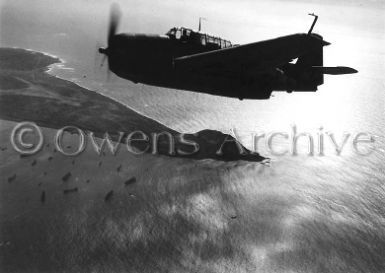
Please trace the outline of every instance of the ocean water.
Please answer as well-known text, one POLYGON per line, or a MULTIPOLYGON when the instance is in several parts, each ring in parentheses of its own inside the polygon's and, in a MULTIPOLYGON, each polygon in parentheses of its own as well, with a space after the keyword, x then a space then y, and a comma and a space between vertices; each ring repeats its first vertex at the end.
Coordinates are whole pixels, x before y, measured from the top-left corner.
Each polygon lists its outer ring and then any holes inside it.
MULTIPOLYGON (((147 116, 151 117, 180 132, 194 132, 208 128, 234 134, 247 147, 253 150, 253 134, 279 132, 291 134, 294 125, 299 133, 308 133, 312 135, 315 145, 315 155, 309 156, 307 150, 307 139, 303 138, 298 143, 298 156, 290 153, 290 141, 282 139, 274 142, 274 149, 281 151, 288 149, 288 154, 281 156, 273 155, 261 141, 258 151, 271 159, 270 167, 261 169, 246 164, 230 167, 228 173, 221 171, 219 176, 225 189, 220 192, 203 190, 189 199, 190 204, 183 211, 194 218, 196 212, 188 212, 192 208, 202 213, 199 217, 200 223, 216 234, 226 231, 233 238, 228 245, 241 247, 249 256, 250 262, 241 267, 245 261, 239 257, 221 261, 215 260, 215 265, 207 265, 204 260, 199 261, 200 266, 205 265, 209 271, 223 270, 224 264, 229 263, 230 271, 245 271, 257 269, 261 272, 294 272, 337 272, 352 271, 380 272, 385 264, 383 257, 385 253, 385 148, 384 85, 380 75, 371 76, 375 69, 365 71, 364 64, 359 74, 336 77, 326 77, 325 84, 317 93, 301 94, 276 93, 269 101, 242 101, 187 92, 134 84, 112 76, 108 83, 101 77, 93 78, 90 70, 76 60, 66 58, 63 64, 53 65, 49 73, 68 80, 117 100, 147 116), (354 151, 353 138, 357 133, 365 133, 373 138, 372 146, 375 150, 369 155, 363 156, 354 151), (227 210, 234 211, 243 218, 242 226, 228 228, 225 220, 220 215, 221 209, 230 205, 222 198, 228 198, 232 208, 227 210), (346 133, 350 134, 341 154, 337 155, 332 142, 325 132, 333 132, 337 146, 342 144, 346 133), (318 135, 321 126, 324 134, 324 156, 319 156, 318 135), (309 262, 317 256, 322 257, 313 263, 309 262)), ((191 173, 183 163, 170 162, 171 166, 166 167, 164 162, 152 162, 156 167, 148 175, 147 180, 162 183, 162 179, 170 179, 160 169, 171 168, 173 164, 181 164, 183 171, 171 177, 187 184, 186 173, 191 173)), ((163 205, 164 214, 172 217, 175 206, 170 202, 163 205)), ((200 260, 207 250, 200 248, 199 254, 188 248, 183 251, 192 251, 200 260)), ((214 164, 209 169, 222 169, 214 164)), ((373 59, 372 66, 381 65, 373 59)), ((176 195, 169 200, 179 200, 176 195)), ((196 239, 196 244, 202 243, 201 239, 196 239)), ((188 263, 188 269, 194 268, 188 263)))
MULTIPOLYGON (((167 202, 155 202, 164 219, 174 219, 175 228, 191 219, 205 232, 189 233, 188 246, 177 249, 182 253, 180 263, 209 272, 222 272, 226 270, 238 272, 383 272, 385 265, 385 121, 384 43, 383 25, 378 17, 381 12, 371 8, 355 7, 358 36, 351 32, 339 32, 334 28, 322 30, 335 44, 325 49, 325 64, 351 66, 359 70, 358 74, 339 76, 325 76, 325 84, 315 93, 273 93, 274 97, 265 101, 240 100, 135 84, 112 75, 107 81, 106 66, 100 67, 101 57, 96 52, 96 42, 105 23, 92 19, 96 26, 80 27, 83 31, 63 32, 58 23, 53 23, 43 31, 38 31, 37 39, 14 37, 5 28, 2 38, 2 45, 28 48, 53 54, 63 59, 63 63, 52 66, 49 73, 68 80, 117 100, 145 115, 155 119, 176 130, 183 132, 194 132, 205 129, 212 129, 234 134, 247 148, 254 149, 253 134, 290 133, 295 125, 299 133, 310 133, 316 146, 314 156, 308 156, 306 137, 298 143, 299 150, 296 156, 290 152, 290 141, 277 137, 273 147, 278 151, 289 150, 287 154, 280 156, 272 154, 263 142, 257 151, 271 159, 270 166, 259 167, 249 163, 222 165, 217 162, 195 162, 202 176, 190 164, 183 160, 165 162, 156 158, 151 159, 152 171, 144 171, 147 182, 167 197, 167 202), (359 133, 365 133, 373 138, 372 146, 374 151, 364 157, 354 150, 353 139, 359 133), (172 186, 162 186, 164 182, 185 185, 196 183, 187 201, 182 199, 185 195, 178 191, 171 191, 172 186), (222 215, 222 210, 235 211, 240 224, 230 224, 222 215), (326 132, 332 133, 337 146, 343 144, 344 134, 350 134, 340 155, 336 154, 332 141, 326 132), (319 155, 318 135, 324 133, 324 156, 319 155), (379 27, 366 32, 372 25, 364 20, 368 14, 379 27), (199 248, 207 238, 221 243, 199 248), (210 250, 218 256, 204 259, 210 250), (177 168, 176 173, 168 174, 163 170, 177 168), (225 254, 226 247, 237 255, 225 254), (197 259, 195 266, 187 260, 197 259), (205 188, 206 182, 216 187, 205 188), (42 43, 42 37, 51 42, 42 43)), ((153 255, 161 258, 162 243, 171 244, 173 236, 165 227, 163 240, 157 246, 160 250, 153 255)), ((123 228, 110 223, 106 230, 119 237, 123 228)), ((347 19, 344 7, 337 6, 335 12, 347 19)), ((136 222, 145 225, 149 219, 144 213, 136 222)), ((22 26, 25 19, 2 20, 11 23, 15 21, 22 26)), ((139 160, 134 165, 138 168, 147 164, 139 160)), ((187 242, 174 243, 179 247, 187 242)), ((146 193, 146 198, 152 198, 151 194, 146 193)), ((347 23, 355 20, 349 17, 347 23)))

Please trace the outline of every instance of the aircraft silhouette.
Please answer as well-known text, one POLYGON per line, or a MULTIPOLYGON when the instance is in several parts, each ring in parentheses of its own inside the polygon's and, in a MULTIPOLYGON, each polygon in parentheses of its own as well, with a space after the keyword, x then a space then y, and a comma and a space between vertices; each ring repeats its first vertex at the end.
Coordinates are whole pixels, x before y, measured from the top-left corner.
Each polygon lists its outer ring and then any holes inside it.
POLYGON ((312 14, 314 20, 308 33, 293 34, 272 39, 243 45, 234 45, 229 41, 183 27, 170 29, 165 35, 130 34, 124 33, 116 34, 121 15, 118 5, 112 5, 111 8, 107 48, 99 48, 99 52, 107 56, 109 69, 118 76, 131 81, 156 86, 192 91, 242 99, 266 99, 270 98, 272 91, 303 92, 312 92, 317 91, 318 86, 324 84, 324 74, 331 74, 335 75, 357 73, 355 69, 343 66, 331 67, 323 67, 323 47, 330 44, 320 35, 312 33, 313 28, 319 16, 312 14))

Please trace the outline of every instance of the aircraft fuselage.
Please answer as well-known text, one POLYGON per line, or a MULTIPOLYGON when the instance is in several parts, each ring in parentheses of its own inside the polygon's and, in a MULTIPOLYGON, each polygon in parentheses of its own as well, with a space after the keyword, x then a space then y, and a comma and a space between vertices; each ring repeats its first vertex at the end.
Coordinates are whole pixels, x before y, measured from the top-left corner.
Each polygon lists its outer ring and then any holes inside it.
MULTIPOLYGON (((265 74, 258 72, 253 73, 252 69, 232 71, 226 74, 222 73, 203 73, 188 71, 175 67, 174 62, 175 58, 206 52, 219 49, 196 43, 191 43, 173 39, 166 35, 118 34, 113 36, 109 49, 108 57, 110 70, 120 77, 139 83, 169 88, 193 91, 229 97, 259 99, 268 99, 272 91, 316 91, 318 85, 323 84, 323 73, 316 74, 303 69, 299 72, 296 65, 291 63, 284 64, 280 67, 274 68, 265 74)), ((307 34, 294 34, 285 36, 285 40, 304 41, 308 47, 307 34)), ((316 43, 315 54, 318 55, 315 65, 322 66, 323 59, 322 50, 322 43, 316 43)), ((321 36, 314 34, 317 39, 323 40, 321 36)), ((298 47, 303 45, 298 43, 298 47)))

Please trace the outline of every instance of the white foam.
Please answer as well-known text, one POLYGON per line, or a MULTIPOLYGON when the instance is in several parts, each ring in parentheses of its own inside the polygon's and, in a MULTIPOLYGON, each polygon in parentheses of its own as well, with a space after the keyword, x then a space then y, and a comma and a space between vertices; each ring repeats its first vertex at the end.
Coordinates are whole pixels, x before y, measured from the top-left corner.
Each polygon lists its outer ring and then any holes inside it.
POLYGON ((49 57, 58 59, 61 63, 65 63, 65 60, 55 55, 48 53, 49 52, 40 51, 28 48, 12 47, 10 48, 17 49, 21 49, 32 52, 33 53, 40 53, 49 57))

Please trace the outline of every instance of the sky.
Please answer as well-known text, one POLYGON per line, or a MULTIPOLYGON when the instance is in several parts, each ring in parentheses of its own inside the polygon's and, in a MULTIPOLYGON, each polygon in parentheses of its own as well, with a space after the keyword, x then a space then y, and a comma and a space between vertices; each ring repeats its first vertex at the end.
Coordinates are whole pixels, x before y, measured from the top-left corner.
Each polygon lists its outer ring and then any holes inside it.
MULTIPOLYGON (((384 1, 314 1, 249 1, 207 1, 199 0, 195 1, 157 0, 131 0, 127 1, 118 1, 124 13, 121 30, 132 32, 164 33, 173 26, 181 25, 197 29, 199 16, 207 18, 203 23, 203 30, 208 32, 217 34, 240 43, 252 41, 258 38, 265 38, 295 32, 306 32, 313 18, 307 16, 307 12, 314 12, 320 16, 319 23, 314 30, 322 32, 326 30, 339 32, 342 27, 344 31, 365 34, 383 35, 385 22, 382 15, 385 8, 384 1)), ((6 20, 7 13, 19 18, 24 14, 38 15, 31 17, 31 28, 47 21, 54 15, 58 24, 62 24, 64 29, 76 22, 76 27, 89 31, 87 24, 104 26, 107 22, 109 7, 112 1, 78 0, 61 1, 47 0, 0 0, 0 6, 2 10, 2 21, 6 20)), ((100 27, 92 30, 89 34, 94 36, 94 32, 100 32, 100 27)))
MULTIPOLYGON (((253 1, 249 0, 237 1, 207 1, 199 0, 195 1, 175 0, 130 0, 128 1, 114 1, 120 4, 123 14, 120 31, 125 32, 152 33, 165 34, 172 26, 183 26, 195 29, 198 27, 198 18, 203 17, 207 19, 203 21, 203 31, 228 39, 236 43, 246 43, 298 32, 307 32, 313 19, 306 13, 313 12, 319 15, 319 19, 314 31, 323 35, 325 39, 333 43, 342 32, 347 40, 338 42, 343 46, 348 46, 357 36, 367 39, 367 44, 385 40, 385 20, 383 16, 385 9, 385 1, 376 0, 366 1, 361 0, 355 1, 348 0, 334 1, 329 0, 293 1, 286 0, 282 1, 253 1)), ((7 45, 18 42, 19 40, 40 39, 39 35, 52 32, 52 39, 60 40, 74 36, 73 43, 83 43, 82 38, 96 40, 100 43, 104 43, 108 21, 109 7, 113 1, 102 0, 73 0, 65 1, 43 0, 0 0, 0 45, 7 45)))

